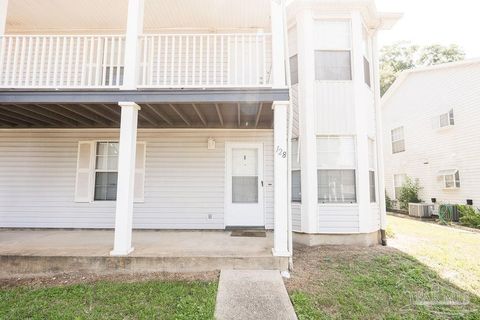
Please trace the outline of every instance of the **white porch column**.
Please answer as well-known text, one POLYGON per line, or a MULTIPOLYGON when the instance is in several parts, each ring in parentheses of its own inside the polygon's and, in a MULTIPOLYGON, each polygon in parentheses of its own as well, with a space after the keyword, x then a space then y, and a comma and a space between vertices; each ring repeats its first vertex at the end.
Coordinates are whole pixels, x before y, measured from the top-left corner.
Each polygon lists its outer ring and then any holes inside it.
POLYGON ((271 0, 271 23, 272 45, 272 81, 273 87, 286 87, 285 62, 285 48, 284 25, 284 0, 271 0))
POLYGON ((140 54, 139 37, 143 32, 144 1, 145 0, 128 0, 128 11, 126 35, 125 47, 124 70, 124 74, 122 90, 135 90, 137 86, 138 80, 139 52, 140 54))
POLYGON ((132 242, 132 223, 133 213, 134 185, 136 150, 138 112, 140 108, 135 102, 119 102, 121 109, 121 119, 119 149, 117 193, 115 224, 115 230, 114 249, 109 253, 113 256, 125 256, 133 251, 132 242))
MULTIPOLYGON (((380 85, 380 73, 378 47, 378 31, 376 31, 373 36, 372 41, 372 50, 373 72, 374 99, 375 107, 376 129, 376 139, 377 161, 377 185, 379 198, 378 203, 380 207, 380 230, 386 230, 386 218, 387 220, 386 212, 385 189, 384 159, 383 146, 383 132, 382 117, 380 85)), ((382 231, 382 244, 386 244, 384 241, 382 231)))
POLYGON ((287 196, 288 186, 287 146, 287 118, 289 101, 273 102, 274 116, 274 241, 273 256, 290 256, 288 249, 288 215, 287 206, 289 205, 287 196))
POLYGON ((370 232, 371 222, 372 220, 370 207, 369 184, 368 142, 368 117, 366 95, 364 94, 365 90, 363 59, 363 49, 362 18, 359 12, 354 12, 352 15, 352 49, 354 95, 356 136, 357 162, 357 186, 356 191, 357 197, 357 201, 359 208, 359 233, 370 232))
POLYGON ((6 23, 8 10, 8 0, 0 0, 0 36, 5 34, 6 27, 6 23))
POLYGON ((298 95, 299 111, 299 123, 301 174, 301 198, 302 203, 301 212, 301 232, 314 233, 318 232, 318 202, 316 136, 316 117, 315 94, 315 70, 314 47, 314 22, 311 11, 305 10, 297 14, 298 63, 299 85, 298 95))

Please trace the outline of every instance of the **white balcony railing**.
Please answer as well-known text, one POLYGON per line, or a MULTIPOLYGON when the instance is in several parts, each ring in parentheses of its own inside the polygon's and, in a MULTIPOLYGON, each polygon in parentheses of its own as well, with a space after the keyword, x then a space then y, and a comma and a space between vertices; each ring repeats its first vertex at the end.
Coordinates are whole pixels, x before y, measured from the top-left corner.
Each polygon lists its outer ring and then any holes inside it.
POLYGON ((0 37, 0 88, 93 88, 120 87, 123 76, 122 66, 124 58, 125 36, 30 36, 13 36, 9 35, 0 37))
MULTIPOLYGON (((138 66, 138 88, 217 87, 256 87, 269 86, 271 82, 271 34, 249 33, 251 34, 165 34, 140 36, 139 43, 140 60, 138 66)), ((76 36, 61 35, 55 36, 9 35, 0 37, 0 88, 39 89, 45 88, 71 89, 94 88, 118 88, 122 85, 124 68, 125 36, 111 36, 100 35, 76 36)))
POLYGON ((267 34, 251 34, 177 34, 145 35, 140 38, 141 54, 141 60, 139 74, 139 87, 161 87, 165 88, 172 87, 258 87, 270 85, 271 63, 271 36, 267 34))

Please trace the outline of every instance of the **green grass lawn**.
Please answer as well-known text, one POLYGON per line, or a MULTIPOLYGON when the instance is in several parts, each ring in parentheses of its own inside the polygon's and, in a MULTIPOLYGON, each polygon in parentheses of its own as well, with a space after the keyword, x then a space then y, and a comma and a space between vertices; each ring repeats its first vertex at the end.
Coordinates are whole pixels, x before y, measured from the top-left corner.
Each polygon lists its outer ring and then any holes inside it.
POLYGON ((421 222, 388 217, 397 238, 388 241, 395 247, 351 248, 341 247, 297 248, 294 260, 294 271, 290 280, 285 282, 299 319, 480 319, 480 298, 476 290, 477 272, 480 267, 480 243, 477 239, 476 249, 472 242, 471 233, 465 234, 456 229, 435 229, 436 225, 421 222), (444 268, 462 275, 462 281, 453 282, 441 272, 444 268), (413 233, 421 237, 420 242, 410 239, 407 243, 402 237, 413 233), (405 252, 400 251, 400 243, 404 244, 405 252))
POLYGON ((189 282, 169 281, 153 281, 130 283, 101 281, 96 283, 53 287, 33 288, 26 287, 6 288, 0 290, 0 319, 213 319, 217 289, 217 281, 208 282, 196 281, 189 282))
POLYGON ((467 231, 460 229, 393 216, 388 216, 389 229, 393 231, 394 237, 388 241, 390 245, 416 258, 434 270, 442 277, 452 282, 458 286, 475 294, 480 296, 480 233, 467 231))

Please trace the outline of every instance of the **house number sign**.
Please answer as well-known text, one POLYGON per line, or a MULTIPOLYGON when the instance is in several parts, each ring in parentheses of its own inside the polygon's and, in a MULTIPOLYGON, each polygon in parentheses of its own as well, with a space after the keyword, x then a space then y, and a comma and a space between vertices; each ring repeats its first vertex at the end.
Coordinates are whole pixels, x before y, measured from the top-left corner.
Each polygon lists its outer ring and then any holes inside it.
POLYGON ((286 158, 287 154, 285 150, 281 147, 277 145, 276 150, 276 154, 281 157, 284 158, 286 158))

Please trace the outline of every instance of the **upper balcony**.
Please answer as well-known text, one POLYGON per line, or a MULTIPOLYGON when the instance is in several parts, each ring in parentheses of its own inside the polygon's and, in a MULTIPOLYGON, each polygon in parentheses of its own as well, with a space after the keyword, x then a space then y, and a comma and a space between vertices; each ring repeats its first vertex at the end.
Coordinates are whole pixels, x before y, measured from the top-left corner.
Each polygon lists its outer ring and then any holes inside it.
POLYGON ((9 0, 4 36, 0 34, 0 89, 122 89, 130 67, 134 76, 135 89, 200 88, 251 88, 272 87, 273 58, 271 25, 271 0, 244 0, 240 1, 218 0, 144 0, 144 9, 141 13, 143 22, 132 40, 127 21, 131 16, 132 5, 126 0, 88 0, 84 1, 68 0, 47 0, 39 2, 32 0, 9 0), (135 44, 134 56, 132 61, 132 50, 128 50, 131 43, 135 44))

